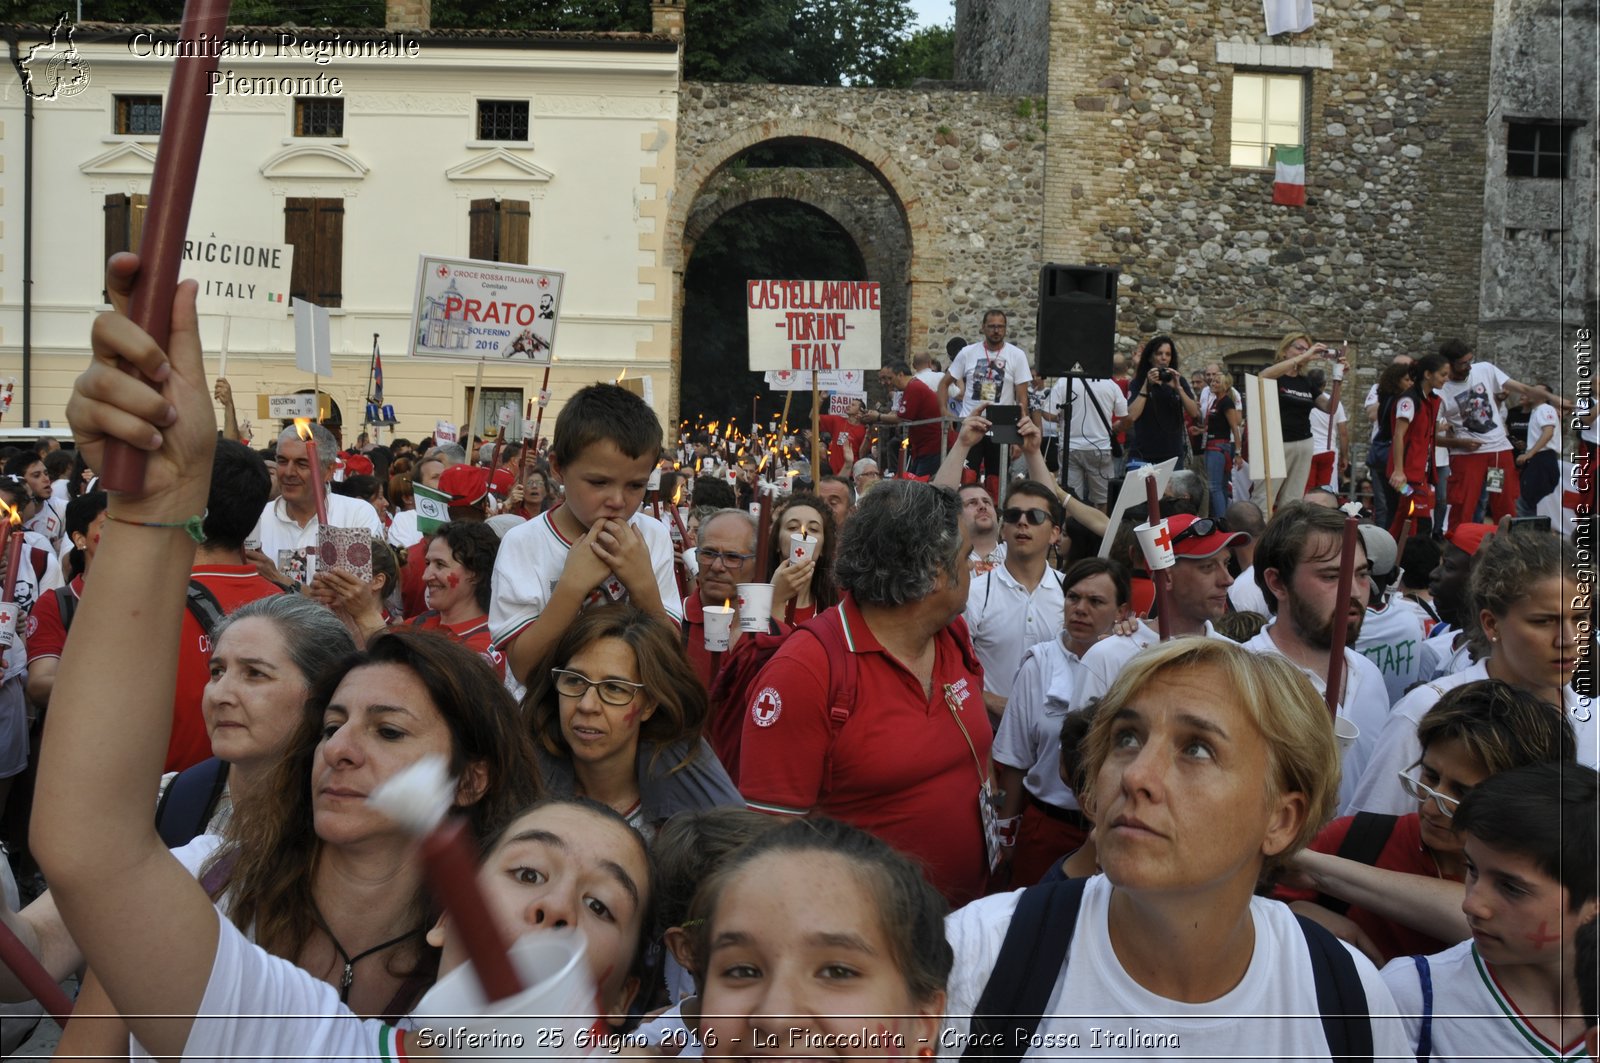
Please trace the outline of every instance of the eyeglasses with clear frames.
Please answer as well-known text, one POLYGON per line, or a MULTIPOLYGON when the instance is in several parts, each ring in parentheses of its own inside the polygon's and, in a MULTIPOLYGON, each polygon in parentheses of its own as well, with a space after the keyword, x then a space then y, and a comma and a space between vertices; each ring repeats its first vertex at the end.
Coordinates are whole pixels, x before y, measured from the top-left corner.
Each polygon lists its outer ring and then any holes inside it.
POLYGON ((638 691, 643 689, 646 684, 614 679, 593 680, 579 672, 566 669, 551 669, 557 694, 575 699, 583 697, 589 688, 595 688, 602 702, 617 707, 625 706, 632 702, 638 691))
POLYGON ((1460 802, 1455 798, 1450 797, 1435 790, 1400 770, 1397 774, 1403 790, 1411 797, 1419 802, 1432 799, 1441 814, 1452 818, 1460 802))

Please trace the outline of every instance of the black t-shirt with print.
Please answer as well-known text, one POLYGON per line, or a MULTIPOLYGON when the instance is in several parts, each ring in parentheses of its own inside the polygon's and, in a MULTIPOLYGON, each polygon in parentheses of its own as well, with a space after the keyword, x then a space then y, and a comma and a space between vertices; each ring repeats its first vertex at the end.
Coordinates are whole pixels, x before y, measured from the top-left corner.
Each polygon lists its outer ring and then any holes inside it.
POLYGON ((1277 377, 1280 417, 1283 441, 1287 443, 1311 439, 1310 412, 1314 408, 1318 393, 1313 390, 1310 381, 1300 374, 1277 377))
MULTIPOLYGON (((1133 426, 1130 456, 1151 464, 1182 456, 1185 446, 1184 405, 1177 388, 1191 399, 1195 397, 1189 382, 1179 374, 1175 374, 1175 382, 1149 389, 1145 409, 1133 426)), ((1127 398, 1130 408, 1148 386, 1148 378, 1141 376, 1133 380, 1127 398)))

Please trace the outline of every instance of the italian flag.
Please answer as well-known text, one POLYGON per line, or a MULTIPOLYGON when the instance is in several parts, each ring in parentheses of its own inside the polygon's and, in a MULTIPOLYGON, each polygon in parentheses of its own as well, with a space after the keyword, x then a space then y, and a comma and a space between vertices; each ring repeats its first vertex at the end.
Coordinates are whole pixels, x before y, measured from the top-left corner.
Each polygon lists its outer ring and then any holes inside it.
POLYGON ((1272 202, 1276 204, 1298 206, 1305 206, 1305 170, 1303 146, 1275 146, 1276 168, 1272 202))

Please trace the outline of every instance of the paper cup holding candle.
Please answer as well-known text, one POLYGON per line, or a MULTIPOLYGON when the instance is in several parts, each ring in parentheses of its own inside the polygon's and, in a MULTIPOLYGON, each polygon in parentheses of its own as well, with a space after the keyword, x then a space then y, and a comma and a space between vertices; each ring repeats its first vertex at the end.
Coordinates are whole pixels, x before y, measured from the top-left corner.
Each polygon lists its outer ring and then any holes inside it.
POLYGON ((9 649, 16 642, 18 618, 20 611, 14 602, 0 602, 0 649, 9 649))
POLYGON ((773 586, 765 583, 741 583, 737 585, 739 621, 740 631, 748 633, 764 633, 768 631, 772 612, 773 586))
POLYGON ((1163 518, 1153 527, 1148 523, 1138 525, 1133 529, 1148 567, 1153 571, 1168 569, 1175 565, 1175 553, 1173 549, 1168 522, 1163 518))
POLYGON ((719 653, 728 651, 731 643, 731 629, 735 610, 729 605, 707 606, 703 608, 705 639, 705 648, 708 652, 719 653))
POLYGON ((795 565, 803 564, 815 557, 821 542, 816 538, 800 534, 790 534, 789 541, 788 563, 795 565))

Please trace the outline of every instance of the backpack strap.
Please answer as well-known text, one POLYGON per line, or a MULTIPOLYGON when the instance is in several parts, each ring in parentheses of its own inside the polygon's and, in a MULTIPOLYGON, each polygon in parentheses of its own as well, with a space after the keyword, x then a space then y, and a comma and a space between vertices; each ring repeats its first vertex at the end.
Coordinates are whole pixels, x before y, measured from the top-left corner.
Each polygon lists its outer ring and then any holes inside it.
POLYGON ((1297 915, 1310 957, 1323 1029, 1333 1060, 1354 1063, 1372 1063, 1374 1047, 1369 1007, 1358 969, 1352 956, 1332 933, 1313 921, 1297 915))
POLYGON ((1028 887, 1019 898, 993 970, 974 1009, 963 1063, 986 1059, 1016 1063, 1027 1051, 1067 960, 1087 879, 1071 879, 1028 887))
POLYGON ((1431 1029, 1433 1010, 1433 992, 1430 963, 1425 955, 1412 955, 1412 959, 1417 969, 1422 997, 1422 1009, 1421 1022, 1416 1050, 1417 1063, 1428 1063, 1431 1058, 1431 1029))
POLYGON ((78 603, 78 596, 67 586, 54 588, 53 593, 56 598, 58 613, 63 632, 69 632, 70 628, 78 603))
POLYGON ((228 763, 213 756, 177 773, 160 798, 156 812, 156 825, 163 842, 171 849, 185 844, 204 832, 224 789, 228 772, 228 763))
MULTIPOLYGON (((1399 817, 1392 815, 1361 811, 1355 814, 1348 830, 1336 853, 1337 856, 1369 866, 1376 866, 1376 862, 1390 838, 1399 817)), ((1351 906, 1349 902, 1324 894, 1319 894, 1314 902, 1342 916, 1351 906)))
POLYGON ((225 615, 218 600, 204 584, 194 579, 190 579, 186 594, 186 607, 199 623, 207 639, 213 638, 217 627, 222 623, 225 615))
POLYGON ((837 606, 800 625, 796 630, 805 630, 820 643, 828 660, 829 749, 824 766, 824 780, 831 784, 833 748, 844 726, 854 711, 858 686, 858 668, 855 657, 844 636, 842 606, 837 606))

